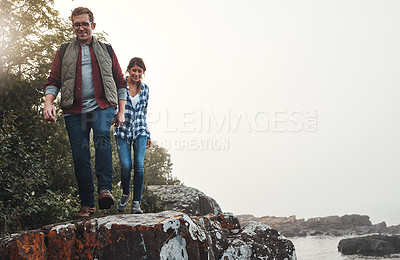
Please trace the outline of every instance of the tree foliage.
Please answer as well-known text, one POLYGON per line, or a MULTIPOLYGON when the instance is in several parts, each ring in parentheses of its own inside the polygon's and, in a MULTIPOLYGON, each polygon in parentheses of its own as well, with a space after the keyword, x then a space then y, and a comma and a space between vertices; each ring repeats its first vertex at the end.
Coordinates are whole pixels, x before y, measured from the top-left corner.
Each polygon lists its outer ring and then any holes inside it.
POLYGON ((2 0, 0 3, 0 32, 1 36, 0 43, 0 50, 1 56, 0 65, 1 71, 21 76, 25 78, 38 78, 47 74, 56 48, 72 35, 70 26, 66 26, 67 22, 59 17, 59 12, 52 7, 54 0, 2 0))
POLYGON ((69 154, 69 146, 62 119, 54 125, 43 122, 41 112, 42 108, 43 86, 50 67, 52 57, 59 43, 67 40, 67 30, 66 22, 59 18, 58 12, 51 7, 52 1, 15 1, 2 0, 0 6, 0 31, 1 35, 0 44, 0 139, 2 146, 0 153, 0 205, 2 209, 0 215, 0 234, 27 228, 33 228, 45 223, 63 220, 68 217, 70 209, 76 207, 76 192, 73 175, 71 158, 69 154))
POLYGON ((145 161, 146 169, 145 182, 149 185, 176 184, 180 184, 179 180, 171 175, 172 169, 172 162, 169 154, 166 149, 160 146, 154 143, 146 151, 145 161))
POLYGON ((56 221, 66 220, 71 209, 77 206, 76 193, 72 168, 72 161, 69 152, 69 145, 62 120, 53 125, 43 122, 42 117, 38 109, 40 105, 39 91, 35 88, 37 81, 17 80, 8 83, 6 93, 0 112, 1 123, 0 128, 0 141, 2 145, 0 152, 0 194, 1 206, 0 233, 28 228, 33 228, 39 225, 56 221))

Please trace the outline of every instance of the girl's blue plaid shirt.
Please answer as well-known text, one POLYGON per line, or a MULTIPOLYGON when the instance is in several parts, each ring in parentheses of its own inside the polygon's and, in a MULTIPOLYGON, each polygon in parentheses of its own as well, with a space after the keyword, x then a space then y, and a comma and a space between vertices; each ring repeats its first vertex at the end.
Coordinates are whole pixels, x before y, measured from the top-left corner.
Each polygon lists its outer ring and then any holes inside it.
POLYGON ((127 83, 127 96, 125 106, 125 121, 123 125, 115 128, 113 134, 119 138, 126 140, 128 143, 132 143, 139 135, 146 135, 150 140, 150 133, 148 129, 146 120, 147 114, 147 110, 149 95, 149 88, 146 84, 142 83, 141 88, 139 95, 139 100, 133 108, 132 102, 132 98, 129 93, 129 86, 127 83))

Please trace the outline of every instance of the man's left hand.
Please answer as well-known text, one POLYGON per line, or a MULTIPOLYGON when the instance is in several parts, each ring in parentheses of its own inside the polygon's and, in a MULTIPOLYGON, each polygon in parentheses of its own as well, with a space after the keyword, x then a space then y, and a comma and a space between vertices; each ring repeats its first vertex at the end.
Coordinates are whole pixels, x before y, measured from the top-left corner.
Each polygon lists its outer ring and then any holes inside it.
POLYGON ((113 122, 114 126, 119 127, 117 126, 121 126, 123 125, 125 121, 125 117, 124 113, 121 113, 120 111, 114 116, 114 120, 113 122))

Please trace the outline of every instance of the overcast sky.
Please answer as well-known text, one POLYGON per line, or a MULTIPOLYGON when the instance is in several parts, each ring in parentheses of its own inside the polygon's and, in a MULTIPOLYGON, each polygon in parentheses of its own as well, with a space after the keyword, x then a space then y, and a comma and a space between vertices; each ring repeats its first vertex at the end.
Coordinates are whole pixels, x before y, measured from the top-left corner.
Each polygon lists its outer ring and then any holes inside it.
POLYGON ((87 6, 94 12, 97 32, 106 31, 124 72, 130 59, 136 56, 144 58, 147 68, 145 81, 150 88, 149 123, 152 139, 168 149, 174 163, 173 174, 187 185, 197 188, 217 200, 224 211, 242 214, 285 216, 294 215, 300 218, 357 213, 370 215, 373 223, 385 221, 389 224, 400 224, 400 209, 398 202, 400 195, 400 125, 399 121, 400 45, 400 1, 374 0, 309 0, 275 1, 259 0, 151 1, 55 0, 55 7, 65 19, 76 6, 87 6))

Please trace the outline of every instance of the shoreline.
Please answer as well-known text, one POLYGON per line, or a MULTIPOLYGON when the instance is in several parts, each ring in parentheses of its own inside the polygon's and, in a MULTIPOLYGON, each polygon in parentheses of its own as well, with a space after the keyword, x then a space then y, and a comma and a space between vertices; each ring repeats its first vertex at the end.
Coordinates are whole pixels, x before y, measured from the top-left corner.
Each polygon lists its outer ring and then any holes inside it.
POLYGON ((241 226, 250 221, 255 221, 269 226, 279 231, 283 235, 288 238, 295 237, 324 235, 329 236, 343 236, 352 235, 357 236, 371 234, 386 234, 391 235, 400 234, 400 225, 396 225, 388 226, 385 221, 374 224, 370 221, 369 215, 352 214, 340 216, 335 215, 324 217, 319 217, 304 219, 297 219, 295 215, 287 217, 264 216, 260 217, 256 217, 250 214, 237 215, 241 226))

